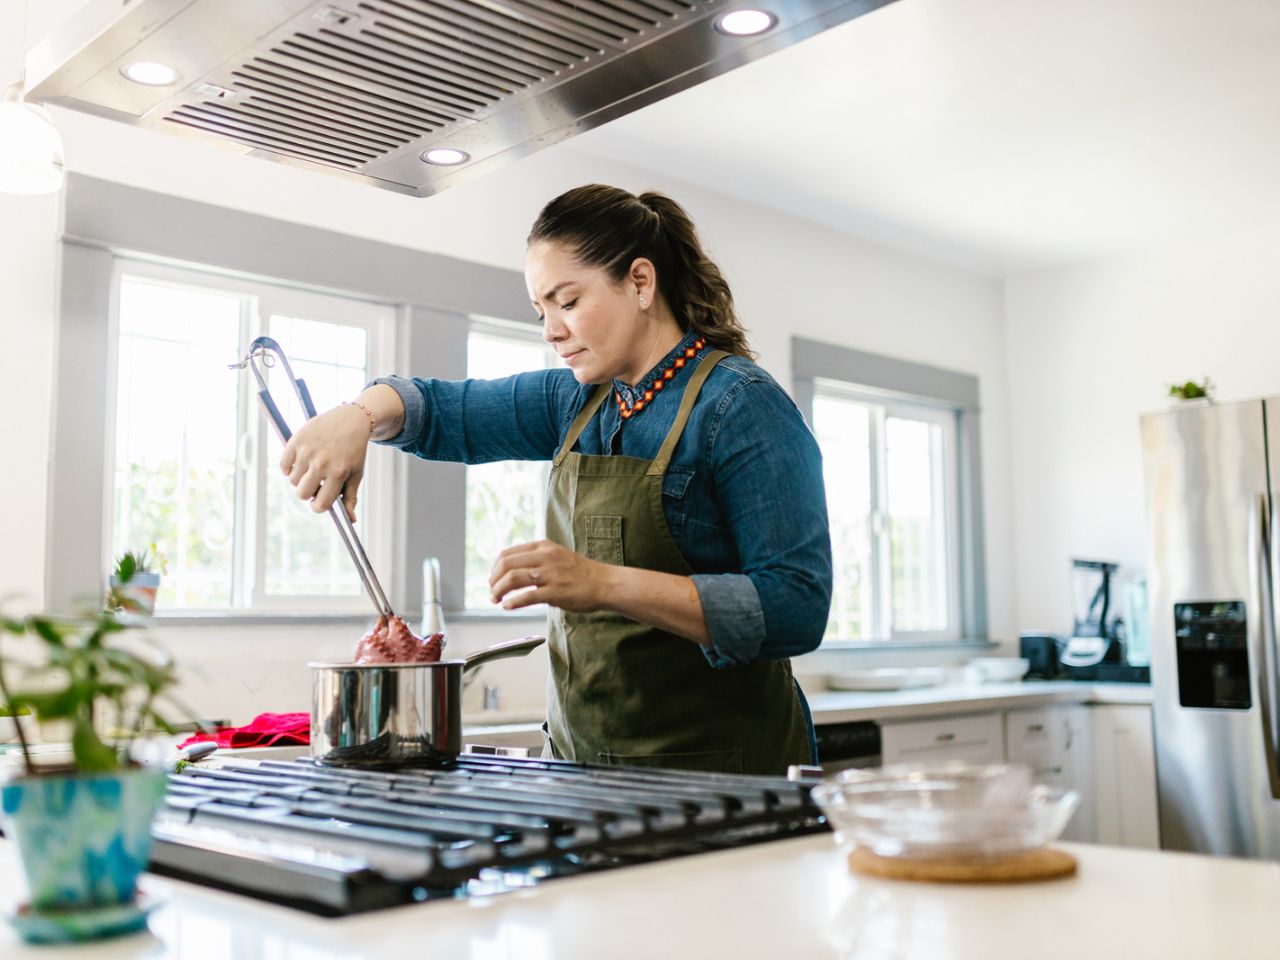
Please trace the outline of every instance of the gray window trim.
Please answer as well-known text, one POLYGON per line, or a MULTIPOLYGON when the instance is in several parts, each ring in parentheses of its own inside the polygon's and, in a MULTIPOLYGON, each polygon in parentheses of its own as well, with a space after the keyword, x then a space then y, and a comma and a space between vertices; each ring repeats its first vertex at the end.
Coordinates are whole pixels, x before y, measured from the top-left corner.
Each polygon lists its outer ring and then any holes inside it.
MULTIPOLYGON (((523 317, 531 311, 522 276, 518 272, 157 193, 73 173, 67 180, 63 236, 117 251, 214 266, 230 272, 276 282, 292 282, 317 290, 368 296, 377 300, 424 305, 461 316, 478 312, 497 317, 523 317)), ((428 216, 429 201, 406 200, 406 215, 428 216)))
MULTIPOLYGON (((957 410, 957 458, 959 479, 958 554, 960 561, 961 644, 987 640, 988 622, 982 484, 980 382, 977 376, 798 337, 791 338, 794 399, 811 427, 816 379, 838 380, 918 402, 937 403, 957 410)), ((874 644, 855 641, 847 645, 834 641, 823 646, 870 646, 874 644)), ((936 641, 928 645, 955 645, 957 641, 936 641)), ((876 649, 889 646, 888 642, 875 642, 876 649)))
MULTIPOLYGON (((456 379, 465 376, 467 334, 470 315, 519 318, 530 312, 522 276, 517 272, 210 205, 72 173, 67 179, 61 236, 57 349, 50 473, 51 485, 45 579, 51 609, 70 609, 95 604, 105 585, 101 564, 110 513, 104 490, 106 444, 110 434, 109 381, 114 340, 109 310, 112 264, 117 255, 175 263, 254 279, 398 304, 397 366, 414 375, 456 379)), ((432 553, 440 559, 445 612, 462 607, 466 469, 461 465, 396 460, 395 569, 388 577, 397 608, 416 621, 422 600, 421 561, 432 553)), ((232 612, 213 618, 228 625, 272 621, 271 615, 232 612)), ((210 618, 178 615, 157 618, 168 624, 208 625, 210 618)), ((312 623, 345 617, 281 615, 278 619, 312 623)), ((429 201, 406 201, 406 208, 419 209, 429 201)))

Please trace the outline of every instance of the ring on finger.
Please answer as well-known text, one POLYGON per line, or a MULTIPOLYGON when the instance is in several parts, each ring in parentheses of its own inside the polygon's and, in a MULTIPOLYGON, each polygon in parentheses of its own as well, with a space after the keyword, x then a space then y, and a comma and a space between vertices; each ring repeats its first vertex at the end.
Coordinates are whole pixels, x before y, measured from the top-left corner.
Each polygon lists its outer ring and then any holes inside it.
POLYGON ((539 571, 535 568, 529 568, 528 575, 530 582, 535 584, 539 582, 539 571))

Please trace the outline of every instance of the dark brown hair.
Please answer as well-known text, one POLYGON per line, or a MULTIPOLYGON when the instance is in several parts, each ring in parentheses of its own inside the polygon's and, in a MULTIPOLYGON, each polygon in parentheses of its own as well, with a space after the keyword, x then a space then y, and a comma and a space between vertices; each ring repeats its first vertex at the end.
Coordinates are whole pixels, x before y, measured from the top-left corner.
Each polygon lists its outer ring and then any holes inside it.
POLYGON ((716 264, 705 254, 691 218, 679 204, 661 193, 649 192, 636 195, 615 187, 593 184, 572 189, 549 202, 540 213, 528 237, 528 245, 543 241, 563 244, 573 250, 579 263, 604 269, 613 282, 621 282, 635 259, 643 257, 654 263, 659 291, 684 331, 693 330, 715 348, 754 359, 743 328, 736 315, 731 290, 716 264))

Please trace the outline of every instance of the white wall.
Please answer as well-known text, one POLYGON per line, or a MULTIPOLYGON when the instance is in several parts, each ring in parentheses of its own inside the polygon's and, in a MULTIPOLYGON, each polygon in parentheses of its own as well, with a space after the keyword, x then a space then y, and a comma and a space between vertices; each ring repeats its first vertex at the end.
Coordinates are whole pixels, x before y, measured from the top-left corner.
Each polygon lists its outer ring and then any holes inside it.
MULTIPOLYGON (((742 315, 765 366, 789 386, 790 338, 796 334, 975 374, 982 384, 990 631, 996 638, 1009 638, 1013 628, 1012 552, 1005 504, 1010 496, 1000 283, 894 254, 788 216, 683 185, 678 180, 591 157, 570 142, 431 199, 418 200, 238 155, 230 151, 65 111, 55 111, 71 170, 179 196, 519 270, 528 228, 541 205, 565 188, 596 180, 634 189, 665 188, 689 208, 734 288, 742 315)), ((21 239, 1 230, 19 262, 6 257, 5 287, 38 316, 35 331, 17 328, 34 352, 21 360, 7 353, 5 363, 23 367, 14 383, 4 377, 6 455, 19 462, 23 520, 18 552, 8 552, 0 567, 0 595, 16 584, 28 589, 43 564, 43 465, 48 459, 47 417, 50 401, 53 213, 48 203, 23 213, 21 239)), ((186 689, 201 711, 243 721, 256 709, 305 709, 305 660, 337 654, 355 641, 349 627, 221 629, 170 628, 165 634, 182 662, 197 668, 186 689)), ((487 678, 509 678, 506 707, 541 700, 541 680, 530 665, 504 664, 485 669, 487 678)), ((512 635, 511 625, 464 624, 451 634, 460 650, 512 635)), ((18 201, 0 198, 0 221, 25 210, 18 201)))
MULTIPOLYGON (((0 193, 0 345, 0 459, 0 605, 13 612, 39 609, 43 605, 46 510, 53 360, 58 225, 60 218, 60 196, 22 197, 0 193)), ((21 77, 23 0, 0 0, 0 93, 21 77)), ((36 8, 27 36, 29 46, 71 10, 72 0, 55 0, 47 4, 26 4, 36 8)))
POLYGON ((58 229, 58 197, 19 197, 0 194, 0 344, 0 449, 0 598, 11 610, 39 608, 43 601, 44 555, 53 357, 53 341, 58 229))
POLYGON ((1014 504, 1014 555, 1017 567, 1016 621, 1019 629, 1048 628, 1064 632, 1072 625, 1067 569, 1073 555, 1116 560, 1136 571, 1145 566, 1144 499, 1138 415, 1165 407, 1168 384, 1208 376, 1218 385, 1217 399, 1230 400, 1280 393, 1280 274, 1275 267, 1275 251, 1280 248, 1280 223, 1269 228, 1185 242, 1124 260, 1022 276, 1007 283, 1006 317, 1014 504))

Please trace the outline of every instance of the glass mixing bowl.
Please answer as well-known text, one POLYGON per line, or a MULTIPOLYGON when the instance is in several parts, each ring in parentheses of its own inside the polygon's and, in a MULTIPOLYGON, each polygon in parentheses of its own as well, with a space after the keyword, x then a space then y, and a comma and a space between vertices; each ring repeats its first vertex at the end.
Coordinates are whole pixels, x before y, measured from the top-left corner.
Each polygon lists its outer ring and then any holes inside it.
POLYGON ((880 768, 846 770, 824 781, 811 792, 837 833, 837 841, 850 850, 864 846, 879 856, 908 858, 1003 857, 1044 846, 1060 835, 1080 801, 1076 792, 1032 783, 1030 769, 1022 765, 949 763, 942 765, 892 765, 880 768))

